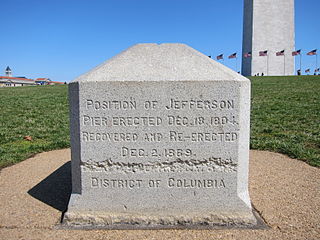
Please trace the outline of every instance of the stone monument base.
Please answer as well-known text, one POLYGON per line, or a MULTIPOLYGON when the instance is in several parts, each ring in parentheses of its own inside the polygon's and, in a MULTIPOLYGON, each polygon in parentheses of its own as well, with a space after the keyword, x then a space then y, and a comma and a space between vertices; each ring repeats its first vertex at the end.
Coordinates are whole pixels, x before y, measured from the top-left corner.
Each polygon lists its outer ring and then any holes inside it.
POLYGON ((183 228, 204 226, 205 227, 227 227, 250 228, 256 226, 257 222, 252 213, 236 212, 222 212, 203 215, 202 216, 189 214, 190 215, 159 215, 161 214, 153 215, 147 215, 123 213, 111 213, 86 211, 78 212, 68 212, 64 217, 64 225, 69 227, 92 228, 124 229, 137 229, 141 228, 146 229, 173 228, 183 228))
POLYGON ((132 211, 128 211, 124 208, 122 212, 118 210, 110 211, 105 210, 101 211, 93 210, 88 210, 83 207, 79 208, 76 206, 83 206, 87 201, 83 200, 78 194, 73 194, 71 197, 68 211, 64 214, 63 224, 64 226, 74 228, 95 228, 118 229, 146 229, 179 228, 191 228, 195 227, 214 228, 224 227, 235 228, 254 228, 259 224, 252 210, 244 206, 239 209, 239 205, 228 209, 229 210, 213 209, 205 212, 197 211, 193 212, 188 209, 180 211, 144 211, 140 210, 132 211))

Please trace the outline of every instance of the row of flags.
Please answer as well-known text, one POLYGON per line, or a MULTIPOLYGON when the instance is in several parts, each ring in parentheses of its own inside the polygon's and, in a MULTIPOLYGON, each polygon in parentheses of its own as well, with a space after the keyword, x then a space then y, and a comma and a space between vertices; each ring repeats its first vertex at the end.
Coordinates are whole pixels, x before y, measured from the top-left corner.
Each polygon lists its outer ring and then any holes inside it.
MULTIPOLYGON (((237 58, 237 53, 235 53, 231 54, 228 58, 230 59, 235 58, 237 58)), ((223 56, 225 54, 221 54, 217 56, 216 59, 219 60, 224 59, 223 56)), ((210 54, 208 57, 211 58, 210 54)))
MULTIPOLYGON (((314 73, 320 72, 320 68, 318 68, 314 70, 314 73)), ((305 70, 305 73, 310 73, 311 69, 310 71, 310 68, 309 68, 305 70)), ((298 69, 298 71, 299 71, 299 70, 298 69)))
MULTIPOLYGON (((234 53, 228 56, 229 59, 236 58, 237 58, 237 53, 234 53)), ((217 56, 216 59, 219 60, 224 59, 223 56, 225 54, 221 54, 217 56)), ((210 58, 212 57, 210 56, 209 56, 210 58)))
MULTIPOLYGON (((305 54, 309 56, 316 55, 317 55, 317 49, 315 49, 305 54)), ((301 55, 301 49, 294 51, 291 53, 293 57, 294 56, 301 55)), ((263 50, 265 51, 259 51, 259 56, 268 56, 268 50, 263 50)), ((284 56, 285 54, 285 50, 281 50, 283 51, 276 52, 276 56, 284 56)), ((244 57, 247 58, 252 57, 252 52, 246 52, 248 53, 244 53, 244 57)), ((230 55, 229 54, 228 59, 237 58, 237 53, 234 53, 230 55)), ((225 54, 221 54, 217 56, 216 57, 217 60, 221 60, 224 59, 223 56, 225 54)), ((210 58, 212 57, 210 56, 209 56, 210 58)))
MULTIPOLYGON (((293 56, 301 55, 301 49, 294 51, 290 54, 293 56)), ((307 55, 311 56, 313 55, 317 55, 317 49, 315 49, 311 51, 306 54, 307 55)), ((266 51, 261 51, 259 52, 259 56, 267 56, 268 54, 268 50, 264 50, 266 51)), ((283 51, 276 52, 276 56, 284 56, 285 54, 285 50, 281 50, 283 51)), ((247 54, 247 57, 251 57, 251 53, 250 51, 248 56, 247 54)), ((246 57, 246 54, 243 56, 246 57)))

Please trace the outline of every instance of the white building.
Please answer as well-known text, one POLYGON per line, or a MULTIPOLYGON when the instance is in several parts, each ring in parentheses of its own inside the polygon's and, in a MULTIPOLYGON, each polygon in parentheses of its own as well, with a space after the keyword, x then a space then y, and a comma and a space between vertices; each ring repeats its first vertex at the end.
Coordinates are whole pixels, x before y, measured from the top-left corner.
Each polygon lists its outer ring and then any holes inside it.
POLYGON ((242 74, 246 76, 260 75, 271 76, 275 76, 294 75, 294 59, 292 53, 295 49, 294 11, 294 0, 244 0, 244 16, 243 33, 242 66, 242 74), (265 52, 266 56, 259 56, 259 52, 265 52), (276 56, 277 51, 279 54, 276 56))
POLYGON ((12 87, 23 86, 42 85, 46 85, 65 84, 62 82, 52 81, 48 78, 37 78, 36 80, 25 78, 27 77, 12 77, 12 71, 9 66, 5 69, 5 76, 0 76, 0 87, 12 87))
POLYGON ((0 76, 0 87, 10 87, 21 86, 36 85, 35 81, 33 79, 29 79, 24 77, 12 77, 12 72, 9 66, 8 66, 5 71, 6 76, 0 76))

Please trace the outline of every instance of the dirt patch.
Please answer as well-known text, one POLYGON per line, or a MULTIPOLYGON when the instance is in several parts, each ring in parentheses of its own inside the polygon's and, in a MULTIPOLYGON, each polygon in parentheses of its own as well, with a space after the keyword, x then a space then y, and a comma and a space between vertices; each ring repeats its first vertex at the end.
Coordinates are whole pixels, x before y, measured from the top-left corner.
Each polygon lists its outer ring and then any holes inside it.
POLYGON ((295 160, 280 154, 261 151, 250 151, 250 169, 249 186, 250 194, 253 205, 270 227, 269 229, 255 229, 193 230, 76 230, 62 229, 58 227, 60 222, 62 212, 66 209, 71 191, 70 162, 70 149, 64 149, 50 152, 42 153, 13 166, 1 170, 0 175, 0 239, 78 239, 167 239, 221 239, 225 240, 230 239, 302 239, 315 240, 320 238, 320 169, 312 167, 301 161, 295 160))

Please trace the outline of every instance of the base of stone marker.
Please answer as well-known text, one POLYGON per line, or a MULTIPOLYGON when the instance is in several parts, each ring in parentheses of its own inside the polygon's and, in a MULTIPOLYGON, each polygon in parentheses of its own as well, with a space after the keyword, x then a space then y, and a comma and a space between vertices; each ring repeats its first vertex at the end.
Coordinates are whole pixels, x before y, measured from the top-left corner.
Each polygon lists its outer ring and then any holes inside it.
POLYGON ((149 214, 145 215, 130 213, 110 213, 94 211, 78 211, 74 212, 70 211, 64 214, 63 225, 65 227, 71 228, 90 229, 96 228, 111 229, 167 229, 200 228, 258 228, 264 228, 264 223, 257 213, 249 212, 224 212, 207 214, 202 216, 189 214, 190 215, 180 215, 176 214, 168 215, 160 215, 162 214, 153 215, 149 214))

